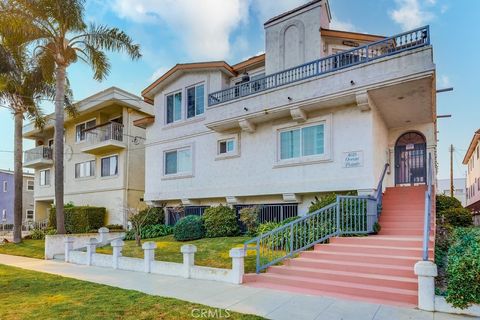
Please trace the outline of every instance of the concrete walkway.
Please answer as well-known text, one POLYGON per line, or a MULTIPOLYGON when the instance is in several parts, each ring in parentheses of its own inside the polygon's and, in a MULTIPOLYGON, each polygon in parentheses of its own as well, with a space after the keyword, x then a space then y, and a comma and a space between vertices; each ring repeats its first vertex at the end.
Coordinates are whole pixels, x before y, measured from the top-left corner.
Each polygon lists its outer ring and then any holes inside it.
POLYGON ((121 288, 135 290, 149 294, 175 298, 183 300, 244 313, 254 314, 271 319, 293 319, 297 320, 306 319, 321 319, 330 320, 339 319, 370 320, 374 319, 397 320, 411 319, 430 320, 458 320, 463 319, 472 320, 472 317, 438 313, 425 312, 419 310, 345 300, 328 297, 296 294, 275 290, 234 285, 218 282, 187 279, 104 268, 69 264, 57 261, 36 259, 0 254, 0 264, 6 265, 78 279, 121 288))

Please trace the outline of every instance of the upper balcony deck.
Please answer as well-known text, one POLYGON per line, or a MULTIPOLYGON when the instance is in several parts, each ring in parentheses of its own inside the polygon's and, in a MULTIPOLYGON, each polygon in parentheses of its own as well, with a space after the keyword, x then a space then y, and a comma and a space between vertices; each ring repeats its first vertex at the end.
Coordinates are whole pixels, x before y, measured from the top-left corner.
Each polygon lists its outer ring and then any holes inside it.
POLYGON ((208 94, 208 105, 213 106, 235 100, 261 92, 270 90, 314 77, 319 76, 354 66, 368 63, 374 60, 422 47, 430 44, 430 36, 429 27, 425 26, 411 31, 406 32, 375 42, 333 55, 298 66, 254 80, 242 83, 226 89, 208 94))

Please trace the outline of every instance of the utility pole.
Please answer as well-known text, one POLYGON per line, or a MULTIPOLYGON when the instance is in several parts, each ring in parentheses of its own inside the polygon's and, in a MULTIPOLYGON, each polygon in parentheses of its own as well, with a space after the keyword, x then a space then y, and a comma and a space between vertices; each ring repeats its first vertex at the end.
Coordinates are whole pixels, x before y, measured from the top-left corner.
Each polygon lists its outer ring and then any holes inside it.
POLYGON ((453 173, 453 156, 454 148, 452 143, 449 150, 450 152, 450 196, 453 197, 454 195, 454 190, 453 173))

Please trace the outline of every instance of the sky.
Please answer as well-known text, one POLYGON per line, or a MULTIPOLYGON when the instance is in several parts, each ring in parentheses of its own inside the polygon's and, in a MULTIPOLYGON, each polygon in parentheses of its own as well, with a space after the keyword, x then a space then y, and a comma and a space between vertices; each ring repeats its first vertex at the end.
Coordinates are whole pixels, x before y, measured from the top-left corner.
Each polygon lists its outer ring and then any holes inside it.
MULTIPOLYGON (((263 23, 269 18, 307 2, 305 0, 86 0, 86 21, 121 28, 140 44, 143 57, 134 63, 122 54, 109 54, 112 66, 109 77, 101 83, 94 81, 89 67, 81 62, 69 67, 68 72, 75 100, 80 100, 108 87, 116 86, 138 95, 150 83, 177 63, 214 60, 224 60, 232 64, 264 51, 264 36, 263 23)), ((480 0, 329 0, 333 18, 330 28, 343 30, 385 35, 392 35, 421 26, 429 24, 434 50, 434 61, 437 67, 437 88, 454 87, 454 92, 438 93, 437 98, 437 114, 452 114, 452 118, 438 119, 438 146, 439 178, 449 178, 449 145, 454 144, 454 177, 465 177, 465 168, 462 164, 463 157, 475 130, 480 129, 480 86, 476 81, 480 73, 480 40, 478 23, 480 16, 480 0)), ((8 110, 0 107, 0 168, 6 169, 13 168, 13 119, 8 110)), ((46 113, 53 112, 52 106, 47 103, 43 106, 46 113)), ((33 148, 33 142, 26 139, 24 149, 33 148)))

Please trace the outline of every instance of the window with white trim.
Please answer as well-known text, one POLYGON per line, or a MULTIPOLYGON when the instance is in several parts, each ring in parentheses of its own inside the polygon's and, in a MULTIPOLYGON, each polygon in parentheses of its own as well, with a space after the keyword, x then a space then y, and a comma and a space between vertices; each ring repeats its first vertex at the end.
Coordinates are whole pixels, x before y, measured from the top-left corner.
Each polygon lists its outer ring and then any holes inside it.
POLYGON ((219 155, 232 154, 236 152, 236 142, 234 138, 232 138, 230 139, 220 140, 218 143, 218 153, 219 155))
POLYGON ((325 155, 325 124, 308 125, 291 129, 281 130, 279 133, 279 160, 285 160, 312 156, 325 155))
POLYGON ((33 220, 34 218, 34 210, 28 209, 26 211, 26 219, 29 220, 33 220))
POLYGON ((177 149, 178 150, 166 151, 164 154, 164 174, 166 175, 183 174, 187 174, 192 172, 192 152, 190 146, 185 148, 177 149))
POLYGON ((166 122, 167 124, 172 123, 178 121, 182 119, 182 93, 180 92, 175 92, 177 93, 170 94, 166 96, 166 122))
POLYGON ((86 133, 85 130, 92 128, 96 125, 96 119, 92 119, 92 120, 87 121, 76 125, 76 136, 75 141, 78 142, 85 141, 86 137, 86 133))
POLYGON ((27 182, 26 187, 27 191, 34 191, 34 180, 27 180, 27 182))
POLYGON ((90 160, 92 161, 88 161, 75 164, 75 178, 77 178, 90 177, 95 176, 95 171, 96 161, 94 160, 90 160))
POLYGON ((3 192, 7 192, 7 181, 3 181, 3 192))
POLYGON ((204 113, 204 85, 200 84, 186 89, 187 99, 187 108, 186 110, 187 118, 191 118, 199 115, 204 113))
POLYGON ((118 174, 118 157, 116 154, 115 156, 111 156, 107 157, 101 159, 101 176, 103 177, 114 176, 118 174))
POLYGON ((50 173, 51 173, 50 169, 45 169, 47 170, 41 170, 40 173, 40 177, 39 182, 40 186, 46 186, 50 185, 50 173))

